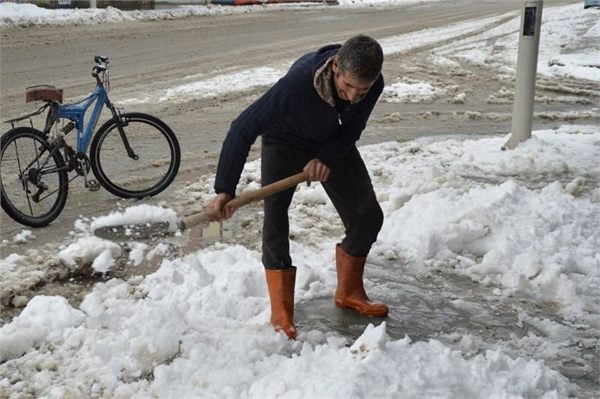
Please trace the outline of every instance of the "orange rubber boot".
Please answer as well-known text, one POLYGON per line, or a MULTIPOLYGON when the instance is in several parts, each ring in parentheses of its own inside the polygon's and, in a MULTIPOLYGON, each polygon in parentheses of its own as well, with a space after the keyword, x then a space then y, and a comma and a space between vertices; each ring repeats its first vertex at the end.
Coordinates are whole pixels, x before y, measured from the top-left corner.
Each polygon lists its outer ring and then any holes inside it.
POLYGON ((296 266, 291 268, 280 270, 265 269, 268 288, 271 305, 271 322, 277 332, 283 330, 290 340, 296 340, 296 329, 293 322, 294 302, 294 294, 296 271, 296 266))
POLYGON ((335 296, 335 305, 342 308, 352 308, 363 314, 371 316, 386 316, 389 311, 388 307, 384 304, 370 301, 364 289, 363 282, 363 275, 366 257, 354 257, 345 253, 339 244, 336 247, 336 265, 338 280, 338 286, 335 296))

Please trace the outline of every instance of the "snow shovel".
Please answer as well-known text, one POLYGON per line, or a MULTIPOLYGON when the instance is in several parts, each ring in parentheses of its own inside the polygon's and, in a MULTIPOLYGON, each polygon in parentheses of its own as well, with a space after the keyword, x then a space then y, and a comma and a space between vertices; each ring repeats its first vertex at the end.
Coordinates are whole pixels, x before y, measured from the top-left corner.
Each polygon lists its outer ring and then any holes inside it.
MULTIPOLYGON (((178 231, 189 229, 201 223, 211 221, 215 216, 213 211, 208 208, 203 211, 178 219, 176 228, 171 227, 169 222, 165 221, 146 223, 138 225, 113 225, 101 227, 93 231, 99 238, 110 239, 126 238, 131 239, 150 238, 156 236, 163 236, 170 235, 178 231)), ((239 208, 258 201, 309 180, 309 172, 302 172, 297 174, 273 183, 235 198, 226 203, 225 207, 239 208)))

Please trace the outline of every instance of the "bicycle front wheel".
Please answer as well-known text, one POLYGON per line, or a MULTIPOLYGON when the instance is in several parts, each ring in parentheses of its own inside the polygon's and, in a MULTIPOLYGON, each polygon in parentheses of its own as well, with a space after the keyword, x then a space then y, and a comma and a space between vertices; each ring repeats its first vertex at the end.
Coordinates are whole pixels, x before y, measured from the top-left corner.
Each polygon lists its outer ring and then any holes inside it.
POLYGON ((7 132, 1 137, 0 168, 1 190, 1 207, 14 220, 24 225, 32 227, 42 227, 47 225, 58 217, 66 204, 68 193, 68 175, 66 170, 58 170, 65 166, 62 155, 57 151, 52 154, 50 146, 42 132, 29 127, 18 127, 7 132))
POLYGON ((139 113, 127 113, 120 116, 123 124, 121 133, 117 120, 113 118, 102 126, 94 137, 91 148, 91 166, 94 174, 104 188, 113 194, 123 198, 139 198, 156 195, 168 187, 177 175, 181 159, 179 143, 174 133, 164 122, 150 115, 139 113))

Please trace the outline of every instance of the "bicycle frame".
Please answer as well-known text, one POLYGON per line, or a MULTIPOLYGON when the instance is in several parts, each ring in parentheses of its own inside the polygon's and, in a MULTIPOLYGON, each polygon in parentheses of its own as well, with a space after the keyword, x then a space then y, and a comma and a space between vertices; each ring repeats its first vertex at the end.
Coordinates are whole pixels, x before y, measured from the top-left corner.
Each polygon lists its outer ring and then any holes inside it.
POLYGON ((104 106, 108 101, 108 95, 102 83, 99 83, 92 94, 85 99, 77 103, 61 105, 59 107, 58 118, 66 118, 75 122, 78 130, 76 144, 78 153, 86 153, 91 139, 100 115, 104 106), (86 126, 84 120, 86 112, 94 102, 96 102, 89 121, 86 126))

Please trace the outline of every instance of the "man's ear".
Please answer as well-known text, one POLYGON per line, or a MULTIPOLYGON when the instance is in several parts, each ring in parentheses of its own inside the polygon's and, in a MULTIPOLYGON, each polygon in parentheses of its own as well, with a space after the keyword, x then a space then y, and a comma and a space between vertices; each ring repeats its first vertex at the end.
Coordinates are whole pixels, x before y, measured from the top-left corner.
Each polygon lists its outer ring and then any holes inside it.
POLYGON ((332 65, 332 69, 334 73, 337 73, 339 69, 339 62, 337 56, 334 56, 333 62, 332 65))

